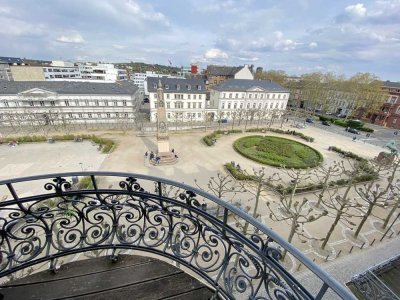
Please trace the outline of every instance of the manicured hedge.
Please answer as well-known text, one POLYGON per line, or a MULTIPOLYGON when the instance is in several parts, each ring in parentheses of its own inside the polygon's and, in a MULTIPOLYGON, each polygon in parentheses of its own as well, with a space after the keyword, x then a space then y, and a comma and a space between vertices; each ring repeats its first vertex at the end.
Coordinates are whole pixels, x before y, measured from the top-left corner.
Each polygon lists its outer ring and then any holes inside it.
MULTIPOLYGON (((51 137, 54 141, 71 141, 76 139, 74 138, 80 138, 90 140, 99 145, 103 153, 109 153, 114 149, 115 143, 113 140, 99 137, 95 135, 86 135, 88 134, 78 135, 67 134, 65 135, 55 135, 51 137)), ((14 140, 21 144, 23 143, 42 142, 46 142, 49 138, 44 136, 40 136, 32 135, 34 136, 11 137, 3 138, 3 142, 13 141, 14 140)))
POLYGON ((233 145, 234 149, 243 156, 260 163, 278 167, 286 166, 292 168, 308 168, 317 166, 323 159, 322 155, 314 149, 306 145, 293 140, 278 137, 270 136, 265 137, 257 135, 258 136, 249 136, 241 138, 235 141, 233 145))

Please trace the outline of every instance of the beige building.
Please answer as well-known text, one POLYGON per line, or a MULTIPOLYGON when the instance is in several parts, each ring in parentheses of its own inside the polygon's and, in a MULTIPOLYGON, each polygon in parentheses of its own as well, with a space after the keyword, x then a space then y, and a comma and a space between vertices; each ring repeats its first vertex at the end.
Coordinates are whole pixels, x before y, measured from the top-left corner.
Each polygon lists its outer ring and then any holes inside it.
POLYGON ((43 67, 39 66, 10 66, 12 77, 14 81, 45 81, 45 75, 44 77, 43 67))

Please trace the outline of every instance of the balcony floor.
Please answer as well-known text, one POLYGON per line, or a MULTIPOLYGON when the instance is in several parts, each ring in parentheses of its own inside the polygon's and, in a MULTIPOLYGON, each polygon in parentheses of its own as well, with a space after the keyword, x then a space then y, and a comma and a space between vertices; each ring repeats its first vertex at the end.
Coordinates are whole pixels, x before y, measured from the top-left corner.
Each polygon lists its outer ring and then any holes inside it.
POLYGON ((54 274, 48 271, 41 272, 9 282, 0 288, 0 294, 6 299, 63 299, 67 298, 100 300, 105 299, 158 299, 181 300, 185 299, 198 300, 210 299, 213 292, 194 278, 175 267, 156 259, 139 256, 120 255, 118 261, 112 264, 108 257, 97 258, 74 262, 64 265, 54 274))

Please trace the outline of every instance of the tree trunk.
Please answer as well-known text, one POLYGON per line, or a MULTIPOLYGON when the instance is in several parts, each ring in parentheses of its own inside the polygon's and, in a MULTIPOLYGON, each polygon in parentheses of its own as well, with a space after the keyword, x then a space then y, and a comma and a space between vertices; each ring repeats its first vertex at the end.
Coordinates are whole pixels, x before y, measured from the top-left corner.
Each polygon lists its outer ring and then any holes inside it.
MULTIPOLYGON (((288 242, 291 243, 296 230, 297 220, 297 218, 293 218, 291 226, 291 228, 288 238, 288 242)), ((287 252, 286 248, 283 252, 282 256, 282 260, 284 260, 287 253, 287 252)))
POLYGON ((323 198, 323 196, 328 187, 328 181, 330 177, 329 174, 328 175, 325 179, 323 184, 323 188, 321 192, 318 196, 318 201, 316 207, 318 207, 319 208, 323 198))
POLYGON ((338 210, 335 219, 334 223, 331 226, 321 246, 321 249, 325 249, 326 246, 332 234, 340 219, 343 212, 342 213, 342 209, 345 207, 341 207, 341 210, 338 210))
POLYGON ((369 206, 367 212, 363 217, 357 229, 354 234, 354 238, 357 238, 360 232, 366 221, 370 215, 374 206, 375 206, 376 201, 369 203, 369 206))
POLYGON ((398 207, 400 203, 400 197, 399 199, 392 208, 385 220, 383 225, 381 226, 385 229, 390 219, 398 207))

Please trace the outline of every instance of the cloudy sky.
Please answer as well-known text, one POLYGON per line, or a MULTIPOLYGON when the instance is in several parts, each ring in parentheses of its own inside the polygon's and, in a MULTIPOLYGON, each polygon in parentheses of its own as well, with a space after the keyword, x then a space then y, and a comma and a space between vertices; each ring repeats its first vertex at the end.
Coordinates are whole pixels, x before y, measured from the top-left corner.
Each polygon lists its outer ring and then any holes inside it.
POLYGON ((118 62, 127 61, 142 61, 148 63, 172 64, 178 66, 199 62, 202 68, 211 63, 229 65, 252 64, 268 69, 282 69, 291 74, 299 74, 316 71, 342 73, 349 75, 359 72, 372 72, 384 79, 399 81, 400 49, 400 0, 357 0, 353 1, 333 0, 282 0, 278 1, 258 0, 70 0, 0 0, 0 56, 12 56, 52 60, 56 59, 118 62))

